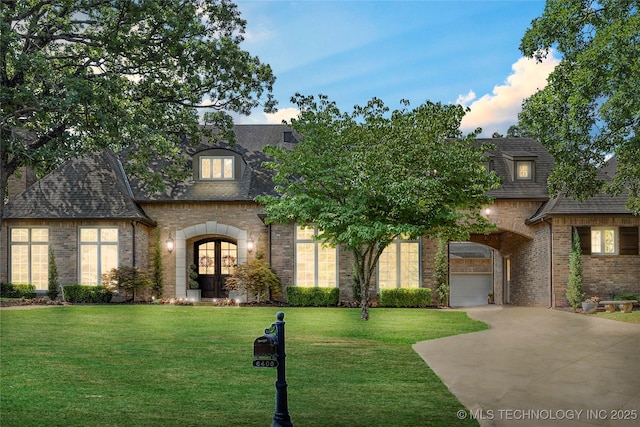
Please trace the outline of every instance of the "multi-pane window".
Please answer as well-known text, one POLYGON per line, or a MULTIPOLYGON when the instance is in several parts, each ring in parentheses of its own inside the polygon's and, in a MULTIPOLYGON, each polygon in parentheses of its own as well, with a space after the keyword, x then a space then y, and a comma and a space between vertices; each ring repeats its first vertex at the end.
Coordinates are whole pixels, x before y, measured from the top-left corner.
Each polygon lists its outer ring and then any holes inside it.
POLYGON ((397 238, 388 246, 387 246, 380 257, 378 264, 378 285, 380 289, 389 288, 416 288, 420 287, 420 269, 419 246, 419 240, 410 240, 403 238, 397 238))
POLYGON ((31 284, 35 286, 37 290, 46 290, 48 286, 48 247, 49 233, 47 228, 11 228, 10 233, 11 258, 10 271, 10 282, 17 283, 31 284))
POLYGON ((533 165, 532 161, 516 161, 516 176, 518 180, 531 180, 533 173, 533 165))
POLYGON ((234 180, 234 156, 202 156, 200 159, 200 179, 205 180, 234 180))
POLYGON ((591 254, 617 254, 617 228, 593 227, 591 230, 591 254))
POLYGON ((197 245, 198 267, 198 274, 203 275, 212 275, 216 274, 229 275, 233 272, 233 268, 237 265, 237 245, 230 242, 217 240, 213 240, 197 245), (216 257, 218 249, 220 253, 220 258, 216 257), (218 258, 220 263, 219 269, 216 263, 218 258))
POLYGON ((319 234, 317 228, 313 227, 304 228, 300 226, 296 226, 296 243, 295 247, 296 271, 296 286, 302 286, 313 287, 317 286, 322 287, 335 287, 337 284, 337 249, 313 239, 319 234))
POLYGON ((80 243, 79 280, 82 285, 97 285, 102 283, 101 275, 110 271, 110 270, 118 267, 118 228, 112 227, 89 227, 85 228, 80 228, 80 243))

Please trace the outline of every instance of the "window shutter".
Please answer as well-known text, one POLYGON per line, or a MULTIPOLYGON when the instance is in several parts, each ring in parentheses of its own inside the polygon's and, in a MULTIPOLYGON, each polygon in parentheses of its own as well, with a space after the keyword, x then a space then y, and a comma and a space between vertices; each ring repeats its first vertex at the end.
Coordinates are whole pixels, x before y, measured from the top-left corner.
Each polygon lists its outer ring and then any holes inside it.
POLYGON ((580 241, 581 251, 583 255, 591 255, 591 227, 576 227, 579 237, 580 241))
POLYGON ((620 227, 619 230, 620 244, 619 248, 620 252, 620 255, 639 255, 638 231, 638 227, 620 227))

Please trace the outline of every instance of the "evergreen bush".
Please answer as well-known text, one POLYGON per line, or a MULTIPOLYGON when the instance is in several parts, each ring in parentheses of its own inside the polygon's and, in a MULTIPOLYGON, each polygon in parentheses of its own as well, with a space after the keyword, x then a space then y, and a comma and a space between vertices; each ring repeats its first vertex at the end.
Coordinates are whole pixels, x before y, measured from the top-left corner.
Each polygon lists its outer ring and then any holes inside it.
POLYGON ((436 291, 436 295, 438 299, 437 303, 441 306, 445 307, 449 305, 450 286, 449 282, 449 278, 447 252, 447 240, 441 237, 437 241, 438 246, 434 261, 434 284, 436 291))
POLYGON ((64 285, 62 288, 63 297, 66 302, 73 303, 107 303, 111 302, 112 292, 107 288, 103 286, 72 285, 71 285, 64 285))
POLYGON ((420 307, 422 308, 431 306, 431 288, 397 288, 395 289, 383 289, 380 291, 379 304, 380 307, 420 307))
POLYGON ((7 298, 20 298, 33 299, 36 295, 35 290, 35 286, 30 284, 22 284, 6 283, 2 282, 0 285, 0 297, 7 298))
POLYGON ((328 288, 322 287, 311 287, 289 286, 286 289, 286 293, 287 301, 290 306, 303 307, 303 306, 322 307, 337 306, 339 302, 339 288, 335 287, 328 288))
POLYGON ((573 229, 572 249, 569 258, 569 274, 566 293, 566 297, 568 302, 575 311, 577 310, 584 298, 584 293, 582 287, 583 282, 581 256, 581 249, 580 240, 577 228, 573 229))
POLYGON ((160 229, 157 229, 155 235, 155 242, 153 256, 152 286, 152 291, 153 295, 157 298, 161 298, 163 291, 163 283, 164 279, 163 277, 162 254, 162 248, 160 240, 160 229))
POLYGON ((53 247, 49 245, 49 252, 48 257, 49 261, 48 270, 48 295, 51 300, 55 300, 57 298, 59 291, 58 274, 53 247))

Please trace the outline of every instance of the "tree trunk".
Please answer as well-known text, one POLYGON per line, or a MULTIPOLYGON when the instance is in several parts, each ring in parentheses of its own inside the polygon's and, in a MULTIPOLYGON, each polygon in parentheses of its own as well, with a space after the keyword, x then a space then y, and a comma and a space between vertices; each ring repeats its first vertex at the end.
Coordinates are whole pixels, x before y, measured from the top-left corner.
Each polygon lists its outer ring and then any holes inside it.
POLYGON ((352 249, 354 256, 354 267, 355 279, 360 284, 361 298, 360 302, 361 312, 361 320, 369 320, 369 314, 371 287, 371 280, 379 258, 383 250, 382 246, 375 242, 363 248, 352 249))
POLYGON ((369 305, 368 298, 362 298, 361 303, 361 320, 368 320, 369 318, 369 305))

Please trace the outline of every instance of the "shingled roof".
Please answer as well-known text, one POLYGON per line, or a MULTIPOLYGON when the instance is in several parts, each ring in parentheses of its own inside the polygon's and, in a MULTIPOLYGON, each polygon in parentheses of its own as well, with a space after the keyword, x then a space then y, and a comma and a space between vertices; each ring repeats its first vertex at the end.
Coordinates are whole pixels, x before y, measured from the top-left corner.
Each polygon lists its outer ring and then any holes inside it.
POLYGON ((492 168, 501 179, 501 186, 497 189, 488 192, 489 196, 495 199, 516 199, 545 201, 549 199, 547 184, 549 175, 553 167, 553 158, 543 146, 534 139, 526 138, 495 138, 491 139, 478 139, 479 143, 493 144, 496 148, 487 152, 490 159, 492 168), (513 162, 519 159, 528 159, 534 161, 534 175, 532 180, 520 180, 514 179, 514 167, 513 162))
MULTIPOLYGON (((136 201, 148 203, 155 202, 226 201, 253 201, 257 196, 266 195, 276 195, 272 179, 273 172, 262 167, 263 162, 270 159, 263 151, 266 145, 290 147, 297 142, 294 136, 285 142, 285 133, 293 136, 292 130, 283 125, 236 125, 234 129, 237 141, 233 145, 223 141, 204 138, 198 143, 187 140, 182 140, 179 146, 190 173, 193 171, 193 157, 201 152, 212 149, 223 149, 239 155, 247 166, 242 168, 242 175, 237 179, 232 181, 222 180, 201 181, 190 177, 182 181, 175 182, 165 178, 163 182, 165 187, 164 192, 151 192, 144 182, 134 177, 129 177, 133 195, 136 201)), ((162 176, 162 170, 168 166, 166 159, 156 159, 148 164, 150 170, 162 176)), ((127 150, 119 154, 127 171, 127 150)))
MULTIPOLYGON (((529 224, 537 222, 551 216, 586 215, 632 215, 632 212, 626 208, 626 203, 628 198, 628 194, 612 195, 601 193, 582 201, 579 201, 561 194, 542 205, 538 211, 530 218, 526 222, 529 224)), ((608 161, 599 173, 599 178, 607 181, 613 178, 617 165, 615 157, 608 161)))
POLYGON ((4 217, 8 219, 128 219, 137 220, 150 224, 155 224, 139 207, 134 201, 121 165, 116 156, 111 152, 106 150, 99 153, 87 155, 67 161, 57 169, 34 184, 5 206, 4 217))
MULTIPOLYGON (((145 183, 126 173, 128 150, 115 154, 109 151, 83 156, 69 161, 36 183, 5 206, 4 218, 11 219, 134 219, 153 224, 153 220, 147 217, 140 205, 157 202, 209 202, 252 201, 259 195, 276 195, 273 182, 273 172, 262 167, 262 163, 269 159, 264 152, 265 145, 269 145, 292 148, 297 142, 296 135, 286 125, 235 125, 236 144, 204 138, 196 143, 184 139, 179 146, 192 176, 184 181, 172 182, 165 178, 166 192, 152 193, 145 183), (193 157, 210 149, 225 150, 237 154, 244 163, 239 177, 233 181, 219 180, 201 181, 193 178, 193 157)), ((599 195, 584 202, 579 202, 562 196, 549 200, 547 181, 553 165, 553 158, 541 144, 529 138, 478 139, 478 144, 489 143, 496 147, 487 153, 492 167, 501 178, 501 187, 487 193, 496 200, 533 200, 541 202, 541 208, 526 222, 531 223, 550 215, 595 214, 631 214, 624 206, 627 198, 599 195), (534 173, 532 180, 514 180, 515 162, 522 159, 533 161, 534 173)), ((161 174, 168 165, 166 159, 156 159, 148 163, 150 170, 161 174)), ((610 175, 615 168, 612 162, 604 171, 610 175)))

